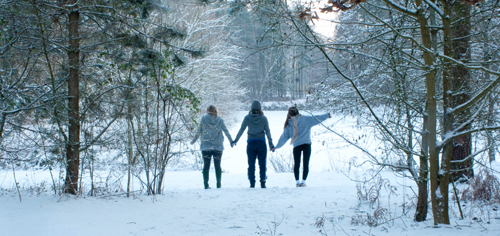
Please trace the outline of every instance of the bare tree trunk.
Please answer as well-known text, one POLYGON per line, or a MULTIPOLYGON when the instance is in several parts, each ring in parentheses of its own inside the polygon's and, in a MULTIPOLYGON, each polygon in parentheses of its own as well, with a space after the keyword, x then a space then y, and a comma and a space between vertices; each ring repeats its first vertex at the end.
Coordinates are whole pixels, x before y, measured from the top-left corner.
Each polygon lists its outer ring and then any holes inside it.
MULTIPOLYGON (((427 101, 426 105, 427 111, 427 124, 424 128, 428 146, 429 158, 430 189, 432 209, 435 224, 439 223, 439 218, 436 210, 438 206, 438 188, 439 184, 438 180, 439 166, 439 153, 436 148, 437 132, 437 112, 436 89, 436 71, 433 69, 426 74, 425 81, 427 94, 426 95, 427 101)), ((432 46, 431 32, 428 26, 428 21, 423 12, 417 15, 422 38, 423 45, 430 50, 432 46)), ((429 51, 425 50, 423 54, 425 65, 431 68, 434 63, 433 55, 429 51)), ((417 7, 422 6, 422 0, 416 0, 417 7)), ((420 174, 425 173, 426 172, 421 169, 420 174)), ((420 213, 422 216, 423 212, 420 213)), ((425 209, 421 206, 422 209, 425 209)))
MULTIPOLYGON (((452 20, 453 24, 452 29, 452 58, 462 61, 470 60, 470 45, 469 41, 470 35, 470 6, 467 4, 461 4, 455 3, 452 7, 452 20)), ((451 160, 451 166, 452 182, 464 177, 469 178, 473 177, 473 159, 470 157, 471 153, 471 135, 466 135, 455 139, 453 142, 453 150, 451 160)), ((469 71, 464 65, 454 65, 451 69, 452 94, 455 94, 452 99, 452 107, 456 107, 466 102, 470 99, 469 93, 470 81, 469 71)), ((454 123, 460 124, 467 121, 470 114, 470 109, 467 109, 459 114, 454 114, 454 123)), ((465 126, 462 130, 457 130, 457 132, 471 129, 471 124, 465 126)))
MULTIPOLYGON (((488 147, 488 151, 489 161, 490 163, 494 161, 495 161, 495 153, 496 142, 492 135, 493 135, 493 131, 489 131, 487 137, 488 147)), ((487 98, 489 99, 488 116, 487 126, 490 127, 494 125, 495 106, 495 101, 494 96, 490 93, 489 97, 487 98)))
POLYGON ((14 181, 16 186, 16 190, 17 190, 20 202, 22 202, 22 196, 20 192, 20 187, 16 177, 15 167, 14 160, 10 161, 12 162, 12 166, 14 181))
MULTIPOLYGON (((65 187, 64 193, 77 194, 78 189, 79 167, 80 161, 79 156, 80 140, 79 107, 79 60, 80 56, 79 51, 79 12, 74 8, 69 15, 69 24, 68 28, 69 38, 69 48, 68 52, 69 64, 68 93, 69 97, 68 106, 68 113, 69 125, 68 129, 69 139, 66 145, 66 157, 67 161, 65 187)), ((72 0, 71 4, 75 4, 77 2, 72 0)))
MULTIPOLYGON (((422 135, 422 147, 420 161, 420 165, 419 178, 417 183, 418 189, 418 198, 415 215, 414 217, 415 221, 420 222, 425 221, 427 216, 428 208, 428 177, 429 173, 428 154, 429 156, 428 148, 429 144, 428 143, 428 133, 422 135)), ((424 115, 423 122, 423 127, 428 127, 428 119, 427 115, 424 115)), ((427 105, 424 114, 428 113, 427 105)))
MULTIPOLYGON (((436 178, 436 184, 431 186, 431 197, 433 197, 433 206, 434 224, 449 224, 449 205, 448 201, 449 195, 450 163, 453 149, 453 145, 450 141, 443 148, 440 166, 438 165, 437 173, 434 173, 436 178)), ((443 110, 444 112, 442 126, 443 124, 443 134, 447 134, 453 132, 454 114, 450 111, 453 106, 453 98, 452 93, 453 89, 452 84, 451 62, 449 60, 445 62, 443 72, 443 110)), ((451 23, 451 6, 444 3, 444 13, 442 18, 443 22, 444 52, 445 55, 451 55, 453 49, 451 23)))
POLYGON ((132 121, 132 116, 129 107, 129 113, 127 117, 127 121, 128 129, 127 131, 128 135, 128 140, 127 144, 128 152, 128 164, 127 193, 127 197, 130 197, 130 193, 131 179, 132 178, 131 173, 131 168, 135 161, 132 159, 134 159, 133 152, 133 140, 132 121))
MULTIPOLYGON (((495 105, 496 100, 492 91, 488 96, 488 112, 487 125, 488 127, 492 127, 495 123, 495 112, 496 114, 495 105)), ((496 158, 495 153, 496 141, 494 137, 493 138, 494 131, 489 131, 488 130, 487 135, 488 155, 490 164, 493 160, 494 162, 496 158)), ((483 45, 484 47, 484 53, 483 57, 485 62, 489 60, 490 56, 490 54, 487 43, 486 41, 483 45)), ((485 80, 486 84, 491 82, 490 74, 486 72, 485 76, 485 80)), ((484 64, 486 65, 482 65, 489 70, 491 66, 489 63, 484 64)), ((487 30, 483 28, 482 32, 487 32, 487 30)))
POLYGON ((6 115, 5 113, 1 113, 0 116, 0 144, 1 142, 4 130, 5 123, 6 119, 6 115))

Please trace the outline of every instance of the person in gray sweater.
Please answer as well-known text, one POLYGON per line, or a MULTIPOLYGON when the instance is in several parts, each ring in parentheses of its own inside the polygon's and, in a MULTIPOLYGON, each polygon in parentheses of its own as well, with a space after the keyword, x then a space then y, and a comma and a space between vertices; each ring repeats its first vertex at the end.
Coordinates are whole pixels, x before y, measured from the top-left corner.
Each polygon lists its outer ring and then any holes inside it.
POLYGON ((266 175, 267 149, 265 141, 266 135, 270 149, 274 149, 274 148, 267 118, 263 113, 261 109, 261 103, 257 100, 253 100, 249 114, 244 117, 241 127, 235 139, 232 143, 232 145, 236 145, 246 128, 248 127, 247 151, 246 149, 248 160, 248 178, 250 182, 250 187, 255 188, 255 166, 256 160, 258 160, 260 172, 260 178, 261 188, 266 188, 266 181, 267 177, 266 175))
POLYGON ((284 130, 276 146, 272 151, 281 147, 291 138, 290 144, 293 144, 294 168, 294 174, 297 187, 305 187, 309 169, 309 163, 311 152, 311 128, 314 126, 331 117, 330 113, 314 116, 302 116, 296 107, 294 106, 289 108, 284 127, 284 130), (302 182, 299 181, 299 176, 301 153, 303 153, 303 175, 302 182))
POLYGON ((221 167, 221 159, 224 148, 223 144, 224 140, 222 133, 223 131, 231 144, 233 141, 226 127, 223 119, 217 115, 217 107, 210 105, 207 109, 207 113, 202 118, 197 132, 194 138, 192 139, 191 144, 193 144, 201 137, 201 142, 200 147, 204 163, 203 173, 204 187, 205 189, 209 189, 209 171, 212 157, 213 157, 215 169, 217 185, 217 188, 221 188, 221 176, 222 172, 221 167))

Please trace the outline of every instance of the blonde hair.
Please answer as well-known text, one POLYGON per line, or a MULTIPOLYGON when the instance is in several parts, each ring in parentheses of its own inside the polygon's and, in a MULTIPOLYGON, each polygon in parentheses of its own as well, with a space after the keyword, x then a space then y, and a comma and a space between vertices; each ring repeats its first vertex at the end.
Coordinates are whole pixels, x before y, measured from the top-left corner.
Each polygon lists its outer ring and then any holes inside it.
POLYGON ((218 114, 217 109, 214 105, 210 105, 209 107, 208 105, 207 112, 207 113, 213 115, 217 116, 218 114))

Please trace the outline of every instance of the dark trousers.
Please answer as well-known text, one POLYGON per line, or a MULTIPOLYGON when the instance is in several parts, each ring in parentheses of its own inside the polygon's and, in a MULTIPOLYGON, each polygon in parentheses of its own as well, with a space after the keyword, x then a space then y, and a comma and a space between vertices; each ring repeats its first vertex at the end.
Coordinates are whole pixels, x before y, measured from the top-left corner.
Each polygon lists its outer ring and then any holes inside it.
POLYGON ((207 151, 202 151, 202 154, 204 162, 204 166, 203 171, 209 171, 212 157, 213 157, 214 161, 214 165, 216 172, 219 171, 221 171, 221 162, 222 152, 220 151, 214 150, 211 150, 207 151))
POLYGON ((260 140, 253 140, 255 141, 251 141, 247 144, 247 148, 248 164, 249 165, 248 172, 248 176, 250 183, 255 183, 255 168, 256 160, 258 160, 259 167, 260 171, 260 182, 265 182, 267 178, 266 175, 266 165, 267 147, 265 142, 260 140))
POLYGON ((294 175, 296 180, 299 180, 299 173, 300 167, 301 153, 303 153, 303 180, 306 180, 309 170, 309 162, 311 154, 311 144, 303 144, 293 148, 294 164, 294 175))
POLYGON ((222 151, 212 150, 208 150, 206 151, 202 151, 203 161, 204 159, 203 177, 205 189, 209 188, 209 183, 208 185, 209 177, 209 171, 212 157, 213 157, 216 176, 217 189, 221 187, 221 163, 222 151))

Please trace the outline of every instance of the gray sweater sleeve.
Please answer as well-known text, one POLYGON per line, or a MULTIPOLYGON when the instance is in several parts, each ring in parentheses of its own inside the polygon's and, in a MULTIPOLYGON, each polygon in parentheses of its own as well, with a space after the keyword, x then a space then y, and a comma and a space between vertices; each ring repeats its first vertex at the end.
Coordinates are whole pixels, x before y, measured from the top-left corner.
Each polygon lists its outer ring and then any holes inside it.
POLYGON ((200 136, 202 132, 202 130, 201 123, 198 128, 198 130, 194 137, 191 141, 191 144, 194 144, 200 136))
POLYGON ((246 118, 247 117, 245 117, 242 123, 239 131, 235 139, 233 140, 236 142, 238 142, 243 133, 247 126, 246 121, 247 123, 246 118))
POLYGON ((221 123, 222 121, 222 129, 229 141, 231 144, 233 141, 233 140, 226 126, 225 125, 224 121, 222 119, 221 123))
POLYGON ((313 116, 306 116, 308 119, 308 123, 310 126, 311 127, 317 125, 325 120, 329 118, 329 113, 327 113, 325 114, 313 116))
POLYGON ((283 131, 282 135, 281 135, 275 148, 277 149, 282 147, 291 137, 290 133, 289 124, 283 131))
POLYGON ((272 140, 271 134, 269 126, 269 123, 266 116, 266 122, 264 128, 268 141, 268 143, 270 147, 274 146, 272 140))

